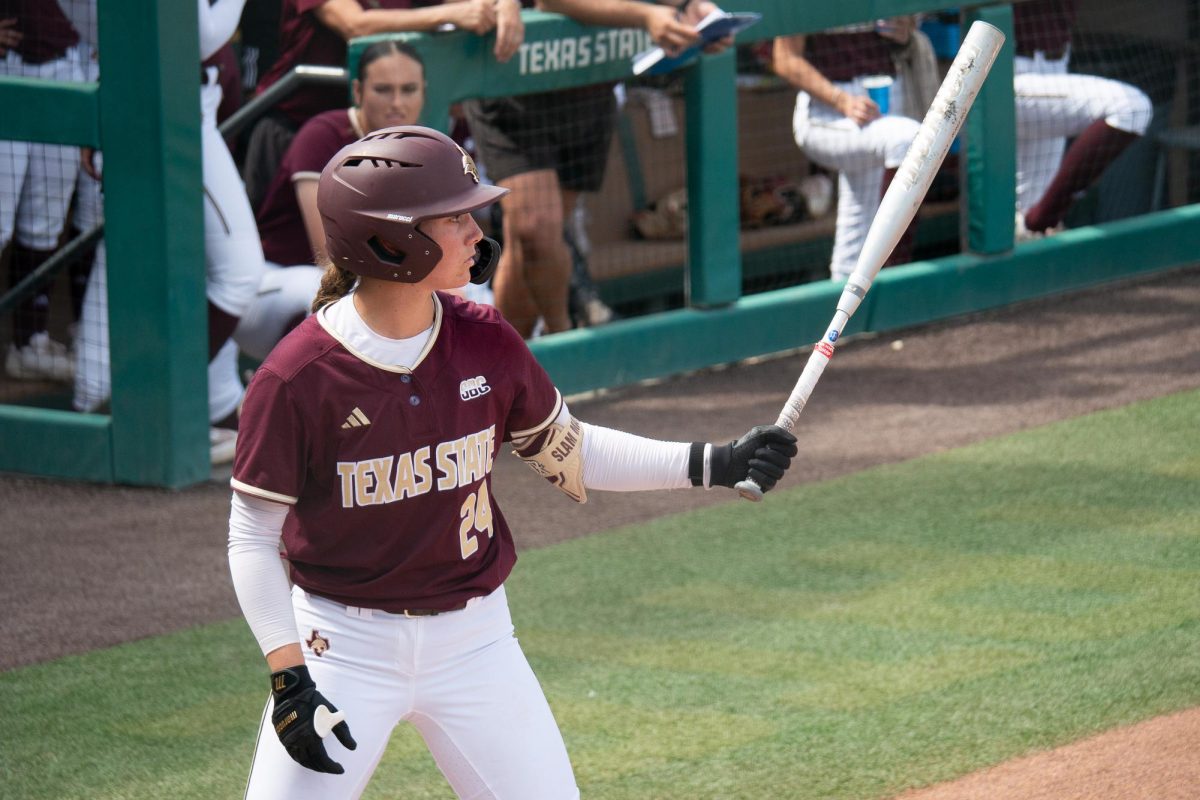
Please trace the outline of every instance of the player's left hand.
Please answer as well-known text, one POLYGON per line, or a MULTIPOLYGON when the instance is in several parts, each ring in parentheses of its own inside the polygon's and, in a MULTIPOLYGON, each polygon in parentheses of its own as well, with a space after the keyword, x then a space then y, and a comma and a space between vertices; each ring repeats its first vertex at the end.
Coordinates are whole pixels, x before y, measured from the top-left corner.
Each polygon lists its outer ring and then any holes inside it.
POLYGON ((298 665, 271 673, 274 702, 272 721, 277 735, 290 756, 299 764, 315 771, 336 774, 344 773, 344 767, 329 757, 322 741, 331 731, 348 750, 356 749, 356 743, 351 735, 343 714, 318 692, 306 666, 298 665))
POLYGON ((748 478, 754 481, 764 493, 770 490, 785 473, 798 450, 795 436, 776 425, 762 425, 753 428, 739 439, 725 445, 713 445, 710 458, 710 485, 720 485, 732 488, 739 482, 748 478))
MULTIPOLYGON (((687 6, 681 16, 682 20, 694 26, 698 24, 713 11, 720 11, 719 6, 710 0, 693 0, 687 6)), ((715 41, 704 48, 704 52, 710 54, 717 53, 733 45, 735 38, 731 35, 715 41)))

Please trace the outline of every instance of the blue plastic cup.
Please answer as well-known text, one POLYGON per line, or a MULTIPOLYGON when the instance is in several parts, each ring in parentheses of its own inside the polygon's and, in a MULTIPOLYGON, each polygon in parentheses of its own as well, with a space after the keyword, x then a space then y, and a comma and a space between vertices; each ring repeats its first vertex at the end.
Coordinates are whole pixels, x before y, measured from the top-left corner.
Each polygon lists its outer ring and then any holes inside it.
POLYGON ((885 75, 876 75, 864 78, 862 82, 870 98, 879 108, 881 114, 887 114, 890 106, 890 92, 893 81, 892 77, 885 75))

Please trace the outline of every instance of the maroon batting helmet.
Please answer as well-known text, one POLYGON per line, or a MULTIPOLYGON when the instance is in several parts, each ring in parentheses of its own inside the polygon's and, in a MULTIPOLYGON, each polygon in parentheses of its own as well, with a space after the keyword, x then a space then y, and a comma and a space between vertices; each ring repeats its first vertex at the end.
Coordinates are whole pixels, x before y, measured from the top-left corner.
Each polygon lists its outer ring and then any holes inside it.
MULTIPOLYGON (((443 256, 440 247, 418 229, 421 221, 467 213, 493 203, 509 190, 481 183, 474 161, 458 144, 440 132, 422 126, 399 126, 378 130, 341 149, 324 168, 319 181, 317 204, 325 230, 327 253, 334 264, 362 276, 409 283, 421 282, 434 268, 443 256)), ((476 280, 476 273, 494 264, 497 248, 494 242, 486 241, 471 279, 476 280)))

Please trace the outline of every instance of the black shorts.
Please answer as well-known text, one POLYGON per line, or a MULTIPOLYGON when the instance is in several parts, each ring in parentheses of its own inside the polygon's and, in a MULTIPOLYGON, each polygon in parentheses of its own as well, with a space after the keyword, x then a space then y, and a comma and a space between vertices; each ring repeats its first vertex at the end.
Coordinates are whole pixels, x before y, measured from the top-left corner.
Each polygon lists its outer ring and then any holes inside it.
POLYGON ((515 97, 470 100, 463 104, 479 158, 489 178, 497 183, 513 176, 546 169, 556 170, 561 187, 573 191, 598 192, 603 181, 616 114, 616 104, 611 83, 515 97))

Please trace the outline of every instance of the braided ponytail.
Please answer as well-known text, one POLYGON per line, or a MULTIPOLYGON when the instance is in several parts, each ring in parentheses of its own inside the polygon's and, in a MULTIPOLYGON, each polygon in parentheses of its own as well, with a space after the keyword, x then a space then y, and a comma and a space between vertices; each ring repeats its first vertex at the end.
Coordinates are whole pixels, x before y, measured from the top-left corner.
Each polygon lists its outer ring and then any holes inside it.
POLYGON ((325 270, 321 278, 319 289, 311 307, 313 314, 321 308, 343 297, 352 290, 357 279, 355 274, 331 262, 326 265, 325 270))

